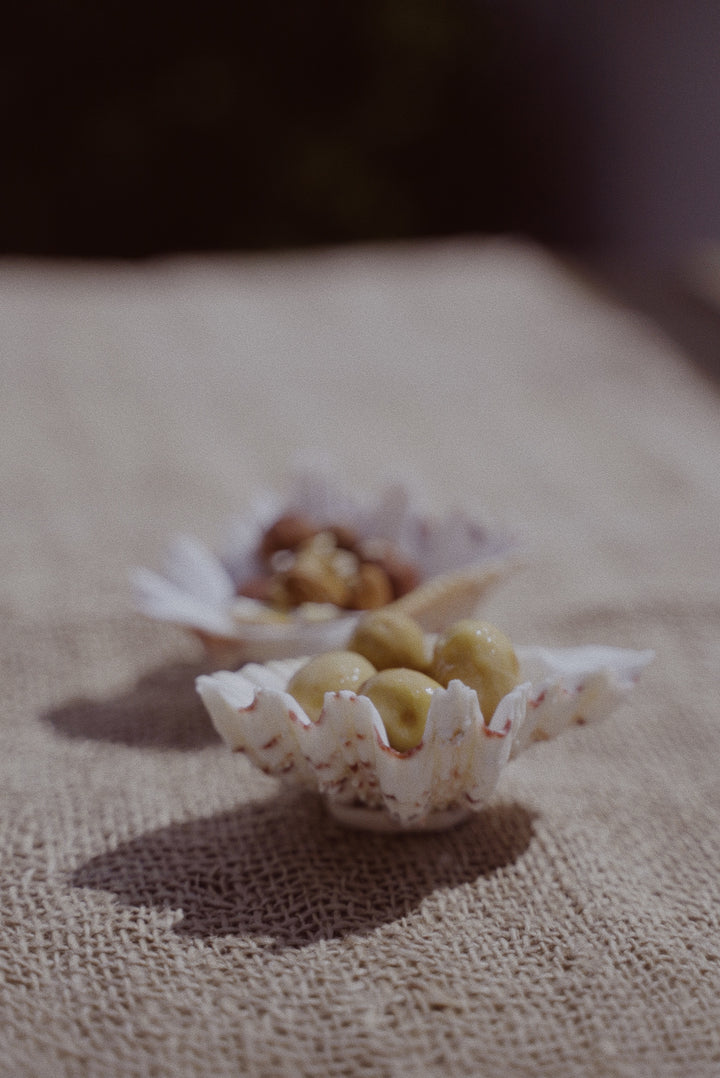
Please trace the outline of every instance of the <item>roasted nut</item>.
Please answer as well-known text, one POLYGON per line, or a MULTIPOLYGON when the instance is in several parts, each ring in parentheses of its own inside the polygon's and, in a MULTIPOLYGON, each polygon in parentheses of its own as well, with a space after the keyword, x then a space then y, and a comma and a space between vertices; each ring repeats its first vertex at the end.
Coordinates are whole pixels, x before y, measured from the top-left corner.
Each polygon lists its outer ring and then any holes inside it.
POLYGON ((328 530, 333 534, 337 546, 345 550, 354 551, 358 541, 357 533, 351 527, 340 524, 333 524, 328 526, 323 530, 328 530))
POLYGON ((367 659, 356 653, 349 651, 334 651, 315 656, 303 665, 290 680, 287 690, 295 699, 313 722, 317 721, 323 706, 325 693, 347 690, 357 692, 362 684, 375 674, 375 669, 367 659))
POLYGON ((328 561, 337 553, 337 546, 335 537, 331 531, 325 529, 318 530, 311 536, 300 544, 298 548, 298 556, 305 556, 310 555, 328 561))
POLYGON ((465 618, 451 626, 436 642, 430 672, 444 687, 453 679, 459 679, 476 691, 485 722, 489 723, 500 700, 518 684, 519 663, 509 638, 496 627, 487 622, 465 618))
POLYGON ((384 606, 393 601, 393 590, 388 576, 380 566, 366 563, 361 563, 351 586, 348 605, 355 609, 371 610, 384 606))
POLYGON ((278 578, 274 592, 274 602, 286 608, 293 608, 307 602, 320 603, 331 603, 340 607, 346 606, 350 590, 346 582, 321 562, 314 563, 307 560, 301 564, 299 563, 278 578))
POLYGON ((424 635, 421 628, 410 616, 390 608, 386 608, 365 614, 359 619, 348 646, 366 657, 379 670, 395 667, 405 667, 423 671, 427 668, 428 660, 424 635))
POLYGON ((358 570, 360 564, 356 555, 349 550, 342 548, 336 548, 330 560, 333 571, 349 583, 356 577, 358 570))
POLYGON ((368 539, 359 544, 358 553, 362 561, 380 566, 387 575, 391 584, 394 598, 399 598, 416 588, 420 581, 420 574, 416 566, 401 555, 393 544, 387 540, 379 539, 368 539))
POLYGON ((292 568, 295 564, 298 556, 294 550, 282 549, 274 552, 270 557, 268 567, 271 575, 276 576, 285 572, 292 568))
POLYGON ((396 556, 391 559, 386 559, 383 566, 391 581, 395 598, 400 598, 416 588, 420 582, 420 573, 414 564, 396 556))
POLYGON ((265 531, 258 551, 267 568, 270 581, 248 581, 239 593, 251 597, 257 597, 283 612, 308 602, 333 605, 351 609, 378 609, 412 590, 420 580, 416 567, 400 556, 391 542, 383 539, 367 539, 360 542, 353 529, 341 523, 332 522, 322 527, 303 514, 287 512, 280 517, 265 531))
POLYGON ((361 694, 368 697, 376 707, 383 721, 390 745, 399 752, 407 752, 421 743, 433 694, 442 687, 436 681, 416 670, 400 668, 391 668, 379 672, 361 686, 361 694))
POLYGON ((251 598, 263 602, 270 602, 272 597, 273 579, 271 575, 260 575, 245 581, 238 586, 237 591, 237 595, 242 597, 251 598))
POLYGON ((302 514, 286 513, 279 517, 263 534, 260 545, 260 555, 267 562, 277 550, 294 550, 302 543, 312 538, 319 530, 311 520, 302 514))

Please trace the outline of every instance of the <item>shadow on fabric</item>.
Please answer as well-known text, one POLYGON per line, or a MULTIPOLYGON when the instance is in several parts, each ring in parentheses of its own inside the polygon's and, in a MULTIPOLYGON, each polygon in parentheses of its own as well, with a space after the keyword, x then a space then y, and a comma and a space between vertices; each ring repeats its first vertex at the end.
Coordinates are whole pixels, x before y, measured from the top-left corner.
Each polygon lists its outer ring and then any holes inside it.
POLYGON ((88 861, 72 874, 73 886, 113 892, 124 906, 177 911, 180 916, 172 931, 186 937, 201 938, 232 936, 252 937, 274 949, 301 948, 319 941, 366 933, 404 917, 427 895, 439 888, 453 888, 493 874, 517 861, 529 847, 533 833, 533 815, 519 803, 496 804, 455 829, 442 833, 378 834, 343 830, 326 814, 318 797, 286 790, 275 797, 247 804, 235 810, 164 827, 140 836, 88 861))
POLYGON ((195 690, 194 681, 197 676, 208 671, 207 665, 195 662, 177 661, 152 670, 144 675, 128 690, 106 700, 74 699, 45 713, 42 717, 60 734, 69 738, 84 738, 111 742, 136 747, 194 750, 219 741, 206 710, 195 690))

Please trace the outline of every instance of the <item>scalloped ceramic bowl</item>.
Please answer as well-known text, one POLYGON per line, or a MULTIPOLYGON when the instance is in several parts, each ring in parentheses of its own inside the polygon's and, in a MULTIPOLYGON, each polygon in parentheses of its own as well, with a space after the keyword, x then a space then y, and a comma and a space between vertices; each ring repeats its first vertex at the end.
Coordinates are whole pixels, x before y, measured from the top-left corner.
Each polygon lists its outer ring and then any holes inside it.
POLYGON ((460 511, 436 520, 418 510, 405 484, 390 485, 375 501, 365 502, 341 491, 323 471, 308 469, 295 473, 289 497, 281 499, 271 492, 262 492, 232 525, 225 551, 217 556, 196 540, 179 536, 171 544, 162 574, 139 568, 131 576, 136 605, 144 615, 188 628, 203 640, 210 653, 227 665, 312 654, 344 646, 360 613, 311 602, 283 616, 257 600, 237 597, 238 586, 258 573, 258 546, 264 530, 284 512, 301 512, 320 522, 341 522, 353 528, 361 538, 387 539, 420 570, 420 585, 396 602, 427 631, 438 631, 454 620, 475 614, 482 595, 508 571, 516 558, 517 544, 512 536, 488 528, 460 511))
POLYGON ((518 647, 521 683, 500 701, 488 725, 482 716, 476 692, 457 679, 433 694, 422 743, 405 754, 391 748, 380 715, 369 698, 346 691, 326 694, 319 721, 313 723, 285 688, 303 659, 247 665, 237 673, 225 671, 199 677, 196 685, 215 726, 232 751, 243 753, 261 771, 320 792, 333 816, 346 825, 377 830, 440 830, 460 822, 487 803, 507 762, 537 741, 552 739, 568 728, 602 720, 627 695, 654 654, 650 651, 588 646, 573 648, 518 647))

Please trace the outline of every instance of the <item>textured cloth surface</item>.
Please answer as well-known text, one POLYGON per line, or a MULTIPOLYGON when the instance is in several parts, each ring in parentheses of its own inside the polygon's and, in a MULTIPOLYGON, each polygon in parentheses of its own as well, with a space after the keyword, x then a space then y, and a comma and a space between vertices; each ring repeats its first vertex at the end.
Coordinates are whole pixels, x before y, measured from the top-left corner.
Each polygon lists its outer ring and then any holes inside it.
POLYGON ((4 395, 0 716, 0 1073, 22 1077, 404 1076, 713 1077, 720 1075, 720 700, 719 394, 655 329, 588 290, 542 253, 522 245, 455 243, 400 249, 91 269, 27 264, 0 266, 4 395), (281 483, 289 452, 319 449, 349 481, 368 488, 399 468, 415 477, 433 509, 461 503, 525 530, 529 563, 489 597, 486 613, 521 643, 606 643, 657 650, 635 694, 605 723, 534 748, 507 768, 491 806, 467 824, 442 835, 381 836, 343 831, 313 797, 286 792, 221 746, 192 688, 207 662, 192 638, 134 615, 123 579, 132 564, 157 564, 166 535, 178 528, 217 541, 225 520, 260 483, 281 483))

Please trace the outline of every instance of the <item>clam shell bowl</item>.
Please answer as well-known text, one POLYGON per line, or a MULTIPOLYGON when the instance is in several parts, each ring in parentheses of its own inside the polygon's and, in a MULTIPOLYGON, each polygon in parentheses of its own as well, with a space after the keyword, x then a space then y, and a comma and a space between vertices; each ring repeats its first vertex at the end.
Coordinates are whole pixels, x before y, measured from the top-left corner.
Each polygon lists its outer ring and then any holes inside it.
POLYGON ((197 688, 218 732, 232 750, 245 755, 254 766, 285 781, 315 790, 323 796, 331 813, 345 825, 377 830, 439 830, 456 824, 487 804, 507 763, 535 742, 552 739, 568 728, 604 719, 631 689, 654 653, 609 647, 588 646, 571 648, 516 647, 522 681, 500 701, 488 725, 482 716, 476 692, 457 679, 433 694, 422 743, 407 753, 396 752, 390 745, 380 715, 369 698, 346 691, 326 694, 318 722, 312 722, 285 688, 303 660, 288 660, 246 665, 237 673, 222 671, 197 678, 197 688))
POLYGON ((353 528, 361 539, 374 538, 390 541, 419 570, 420 584, 397 603, 427 631, 438 631, 454 620, 474 614, 484 593, 508 571, 517 554, 517 543, 512 535, 491 529, 461 511, 433 519, 419 510, 405 483, 391 484, 372 502, 344 493, 324 469, 305 468, 294 471, 286 499, 268 491, 259 493, 242 516, 233 521, 223 553, 215 554, 196 539, 179 535, 170 545, 162 574, 141 567, 130 574, 136 606, 144 615, 188 628, 202 639, 211 655, 220 657, 224 666, 313 654, 344 646, 360 614, 327 605, 310 603, 282 616, 258 600, 238 596, 238 586, 258 572, 258 546, 263 532, 283 513, 300 512, 319 522, 340 522, 353 528))

